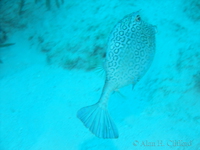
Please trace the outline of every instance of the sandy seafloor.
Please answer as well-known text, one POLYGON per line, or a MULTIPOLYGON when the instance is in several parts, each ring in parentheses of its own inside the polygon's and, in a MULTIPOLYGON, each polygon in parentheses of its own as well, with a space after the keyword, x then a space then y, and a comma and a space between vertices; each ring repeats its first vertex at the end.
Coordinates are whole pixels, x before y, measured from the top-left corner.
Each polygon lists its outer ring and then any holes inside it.
POLYGON ((65 0, 63 4, 58 0, 60 4, 59 9, 55 4, 56 0, 51 0, 51 8, 45 5, 45 0, 41 0, 36 3, 32 0, 25 1, 17 0, 0 0, 0 28, 4 33, 0 44, 15 43, 15 45, 0 48, 0 150, 117 150, 200 150, 200 144, 200 20, 200 4, 198 0, 159 0, 151 0, 147 1, 137 0, 104 0, 100 1, 94 0, 77 0, 69 1, 65 0), (100 139, 94 136, 82 123, 76 116, 77 111, 82 107, 95 103, 99 98, 104 82, 104 78, 95 68, 101 65, 106 48, 106 44, 110 33, 115 24, 126 15, 141 9, 141 19, 157 26, 156 43, 156 54, 153 64, 141 81, 137 83, 133 90, 131 85, 123 88, 111 96, 109 103, 109 111, 119 130, 119 139, 100 139), (158 144, 162 142, 162 147, 158 144))

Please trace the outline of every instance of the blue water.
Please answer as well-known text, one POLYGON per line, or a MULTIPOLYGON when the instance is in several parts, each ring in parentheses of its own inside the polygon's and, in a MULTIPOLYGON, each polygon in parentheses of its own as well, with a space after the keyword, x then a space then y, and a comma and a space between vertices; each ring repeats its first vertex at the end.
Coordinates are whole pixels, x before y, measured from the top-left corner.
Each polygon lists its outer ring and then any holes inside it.
POLYGON ((110 1, 106 0, 99 1, 91 0, 75 0, 71 1, 63 0, 39 0, 35 1, 13 0, 0 0, 0 150, 118 150, 196 150, 200 149, 200 51, 200 2, 196 0, 187 1, 187 0, 168 1, 149 0, 149 2, 128 0, 121 1, 117 0, 110 1), (152 65, 141 81, 137 83, 133 89, 131 85, 123 88, 111 95, 109 102, 109 111, 119 131, 119 137, 115 139, 102 139, 97 137, 88 130, 76 116, 78 109, 96 103, 100 96, 104 82, 104 76, 101 70, 104 58, 109 35, 116 23, 126 15, 141 9, 141 18, 147 22, 157 27, 156 40, 156 54, 152 65))

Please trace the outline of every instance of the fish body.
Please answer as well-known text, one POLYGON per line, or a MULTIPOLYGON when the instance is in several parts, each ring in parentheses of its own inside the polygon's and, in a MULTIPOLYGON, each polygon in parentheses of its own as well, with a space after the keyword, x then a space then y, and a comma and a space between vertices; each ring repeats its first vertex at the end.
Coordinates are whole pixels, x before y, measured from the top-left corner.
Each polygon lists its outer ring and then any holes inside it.
POLYGON ((94 105, 85 107, 79 110, 77 115, 78 117, 92 133, 101 138, 118 138, 118 133, 117 129, 108 112, 107 107, 109 97, 113 91, 125 86, 131 84, 135 85, 147 71, 151 64, 153 60, 155 53, 155 28, 154 26, 143 21, 140 17, 139 12, 135 12, 126 16, 116 25, 111 33, 108 43, 107 47, 105 64, 106 78, 103 90, 100 98, 98 102, 94 105))

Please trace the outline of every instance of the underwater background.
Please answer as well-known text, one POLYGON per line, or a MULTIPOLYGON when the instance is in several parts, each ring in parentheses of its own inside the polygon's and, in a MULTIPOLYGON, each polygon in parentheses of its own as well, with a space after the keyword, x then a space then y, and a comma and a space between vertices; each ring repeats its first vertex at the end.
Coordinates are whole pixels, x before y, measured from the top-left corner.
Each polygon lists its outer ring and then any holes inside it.
POLYGON ((200 150, 200 23, 200 0, 150 0, 146 1, 138 0, 65 0, 0 0, 0 150, 127 150, 200 150), (116 23, 126 15, 139 10, 142 19, 149 23, 157 26, 156 41, 156 54, 152 65, 141 81, 137 83, 133 90, 131 85, 127 86, 112 94, 109 101, 109 111, 119 130, 119 139, 100 139, 93 135, 75 115, 80 108, 97 102, 101 93, 105 79, 101 71, 97 68, 101 67, 104 59, 109 35, 116 23))

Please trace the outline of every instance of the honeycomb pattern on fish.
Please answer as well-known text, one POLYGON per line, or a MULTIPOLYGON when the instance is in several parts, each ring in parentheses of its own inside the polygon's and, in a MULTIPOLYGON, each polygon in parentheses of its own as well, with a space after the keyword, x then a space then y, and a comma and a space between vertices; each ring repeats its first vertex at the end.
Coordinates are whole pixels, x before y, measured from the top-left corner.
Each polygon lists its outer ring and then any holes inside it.
POLYGON ((107 50, 106 63, 106 81, 111 83, 114 87, 112 88, 119 88, 129 84, 135 84, 145 73, 149 67, 153 59, 155 51, 155 27, 141 20, 139 15, 133 16, 135 15, 131 14, 127 16, 116 25, 110 37, 108 46, 107 50))

